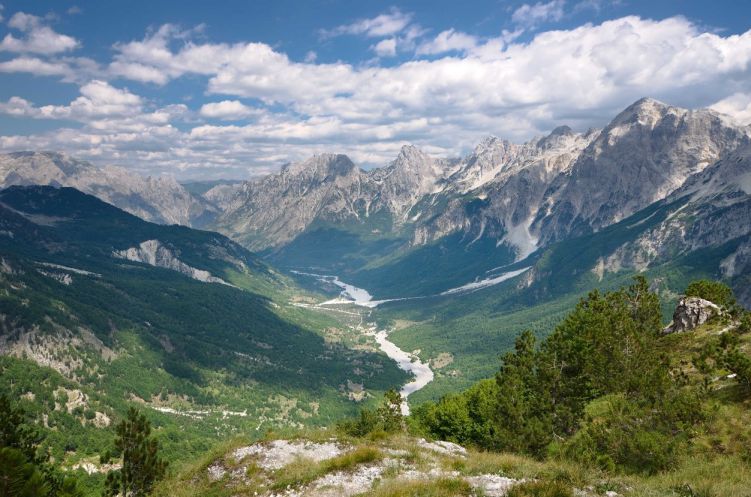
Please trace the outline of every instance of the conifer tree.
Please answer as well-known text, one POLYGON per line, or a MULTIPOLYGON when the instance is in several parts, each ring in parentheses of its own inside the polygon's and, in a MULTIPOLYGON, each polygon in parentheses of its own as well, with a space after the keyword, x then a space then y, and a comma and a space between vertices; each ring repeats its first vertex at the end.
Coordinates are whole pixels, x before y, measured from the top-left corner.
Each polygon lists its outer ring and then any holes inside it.
POLYGON ((121 470, 111 471, 107 476, 105 492, 105 497, 113 497, 119 495, 124 495, 130 497, 140 497, 148 495, 151 491, 155 483, 164 477, 167 464, 159 455, 159 448, 158 443, 151 435, 151 425, 144 415, 134 408, 130 408, 126 418, 116 428, 117 436, 115 442, 115 450, 122 454, 123 461, 121 470))

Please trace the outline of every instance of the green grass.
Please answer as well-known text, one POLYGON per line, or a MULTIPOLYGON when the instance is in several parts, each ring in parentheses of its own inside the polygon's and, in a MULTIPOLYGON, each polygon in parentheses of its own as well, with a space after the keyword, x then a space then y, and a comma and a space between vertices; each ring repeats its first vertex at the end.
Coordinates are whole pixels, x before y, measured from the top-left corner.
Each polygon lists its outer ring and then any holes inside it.
POLYGON ((327 474, 335 472, 350 471, 358 465, 378 462, 384 457, 379 449, 371 446, 360 446, 355 449, 333 458, 318 463, 302 458, 296 460, 277 471, 274 476, 274 482, 271 486, 272 489, 279 490, 306 485, 327 474))
POLYGON ((464 480, 452 478, 440 478, 433 481, 391 481, 384 483, 376 488, 372 491, 362 495, 377 497, 466 497, 473 495, 471 486, 464 480))
POLYGON ((564 483, 552 481, 539 481, 535 482, 526 482, 511 488, 506 497, 573 497, 574 495, 570 487, 564 483))

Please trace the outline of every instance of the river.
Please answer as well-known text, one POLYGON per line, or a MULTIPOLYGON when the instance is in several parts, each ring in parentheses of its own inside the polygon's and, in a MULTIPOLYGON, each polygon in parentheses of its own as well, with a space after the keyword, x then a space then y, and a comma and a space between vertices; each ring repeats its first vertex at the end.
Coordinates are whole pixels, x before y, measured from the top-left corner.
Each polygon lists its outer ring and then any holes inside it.
MULTIPOLYGON (((408 415, 410 411, 407 399, 409 395, 422 389, 434 379, 434 374, 428 363, 424 363, 415 355, 399 348, 396 344, 389 340, 389 331, 372 327, 368 333, 374 337, 381 350, 403 370, 413 375, 415 379, 403 385, 400 391, 403 401, 401 408, 404 415, 408 415)), ((344 282, 335 275, 325 275, 295 271, 291 271, 296 274, 309 276, 341 288, 341 294, 336 298, 320 303, 316 307, 336 306, 346 304, 355 305, 372 309, 383 303, 416 299, 423 299, 429 297, 410 297, 380 300, 374 300, 371 294, 366 290, 344 282)), ((446 296, 467 293, 494 285, 525 272, 528 268, 522 269, 475 281, 462 286, 444 291, 436 296, 446 296)))

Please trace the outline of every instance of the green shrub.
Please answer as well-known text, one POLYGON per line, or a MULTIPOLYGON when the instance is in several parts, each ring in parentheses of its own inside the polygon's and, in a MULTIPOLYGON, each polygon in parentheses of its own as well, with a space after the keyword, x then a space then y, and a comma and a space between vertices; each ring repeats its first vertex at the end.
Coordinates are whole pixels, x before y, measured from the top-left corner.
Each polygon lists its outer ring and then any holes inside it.
POLYGON ((732 289, 725 284, 715 281, 703 279, 694 281, 689 284, 684 293, 689 297, 698 297, 712 302, 724 308, 733 314, 737 314, 740 310, 732 289))
MULTIPOLYGON (((528 331, 517 337, 514 351, 505 354, 493 388, 479 384, 462 394, 446 396, 437 403, 424 405, 415 410, 414 417, 419 429, 434 437, 475 445, 485 449, 518 452, 540 457, 553 454, 597 466, 605 470, 633 473, 654 473, 672 465, 684 450, 696 427, 705 419, 698 391, 686 386, 685 377, 672 374, 670 363, 661 350, 661 313, 659 298, 651 291, 645 278, 637 276, 630 286, 602 294, 594 290, 572 311, 537 348, 534 334, 528 331)), ((721 291, 721 286, 696 284, 691 289, 721 291)), ((734 363, 739 372, 745 363, 733 355, 734 363)))
POLYGON ((746 333, 751 332, 751 312, 743 312, 739 320, 739 325, 737 329, 738 333, 742 334, 746 333))
POLYGON ((623 394, 613 394, 598 399, 587 405, 579 431, 564 444, 562 451, 566 457, 583 463, 594 464, 607 471, 654 474, 675 464, 679 456, 685 451, 692 427, 703 420, 700 399, 689 393, 675 392, 657 404, 647 403, 628 398, 623 394))
POLYGON ((399 393, 392 389, 384 393, 384 398, 380 406, 376 410, 361 409, 358 418, 345 420, 337 424, 337 429, 341 432, 350 436, 359 437, 364 437, 379 432, 392 433, 400 431, 405 428, 405 423, 401 411, 402 398, 399 393))

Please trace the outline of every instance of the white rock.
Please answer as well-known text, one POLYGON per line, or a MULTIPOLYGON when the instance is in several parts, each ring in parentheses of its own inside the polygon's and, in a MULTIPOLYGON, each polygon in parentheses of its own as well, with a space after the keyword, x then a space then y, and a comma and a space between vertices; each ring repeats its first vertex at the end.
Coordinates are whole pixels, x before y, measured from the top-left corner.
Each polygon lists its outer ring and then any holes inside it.
POLYGON ((516 484, 520 483, 521 481, 497 475, 485 474, 486 475, 471 476, 466 478, 467 481, 473 488, 481 490, 486 497, 504 497, 510 488, 516 484))
POLYGON ((717 305, 707 300, 696 297, 685 297, 679 300, 673 315, 673 320, 671 324, 663 330, 663 333, 683 332, 690 331, 707 322, 710 318, 720 315, 722 311, 717 305))
POLYGON ((258 465, 264 469, 273 470, 279 469, 299 458, 309 459, 317 462, 336 457, 345 452, 345 448, 335 443, 319 443, 304 441, 275 440, 268 443, 259 443, 249 446, 239 448, 232 453, 235 460, 240 461, 249 456, 258 456, 258 465))

